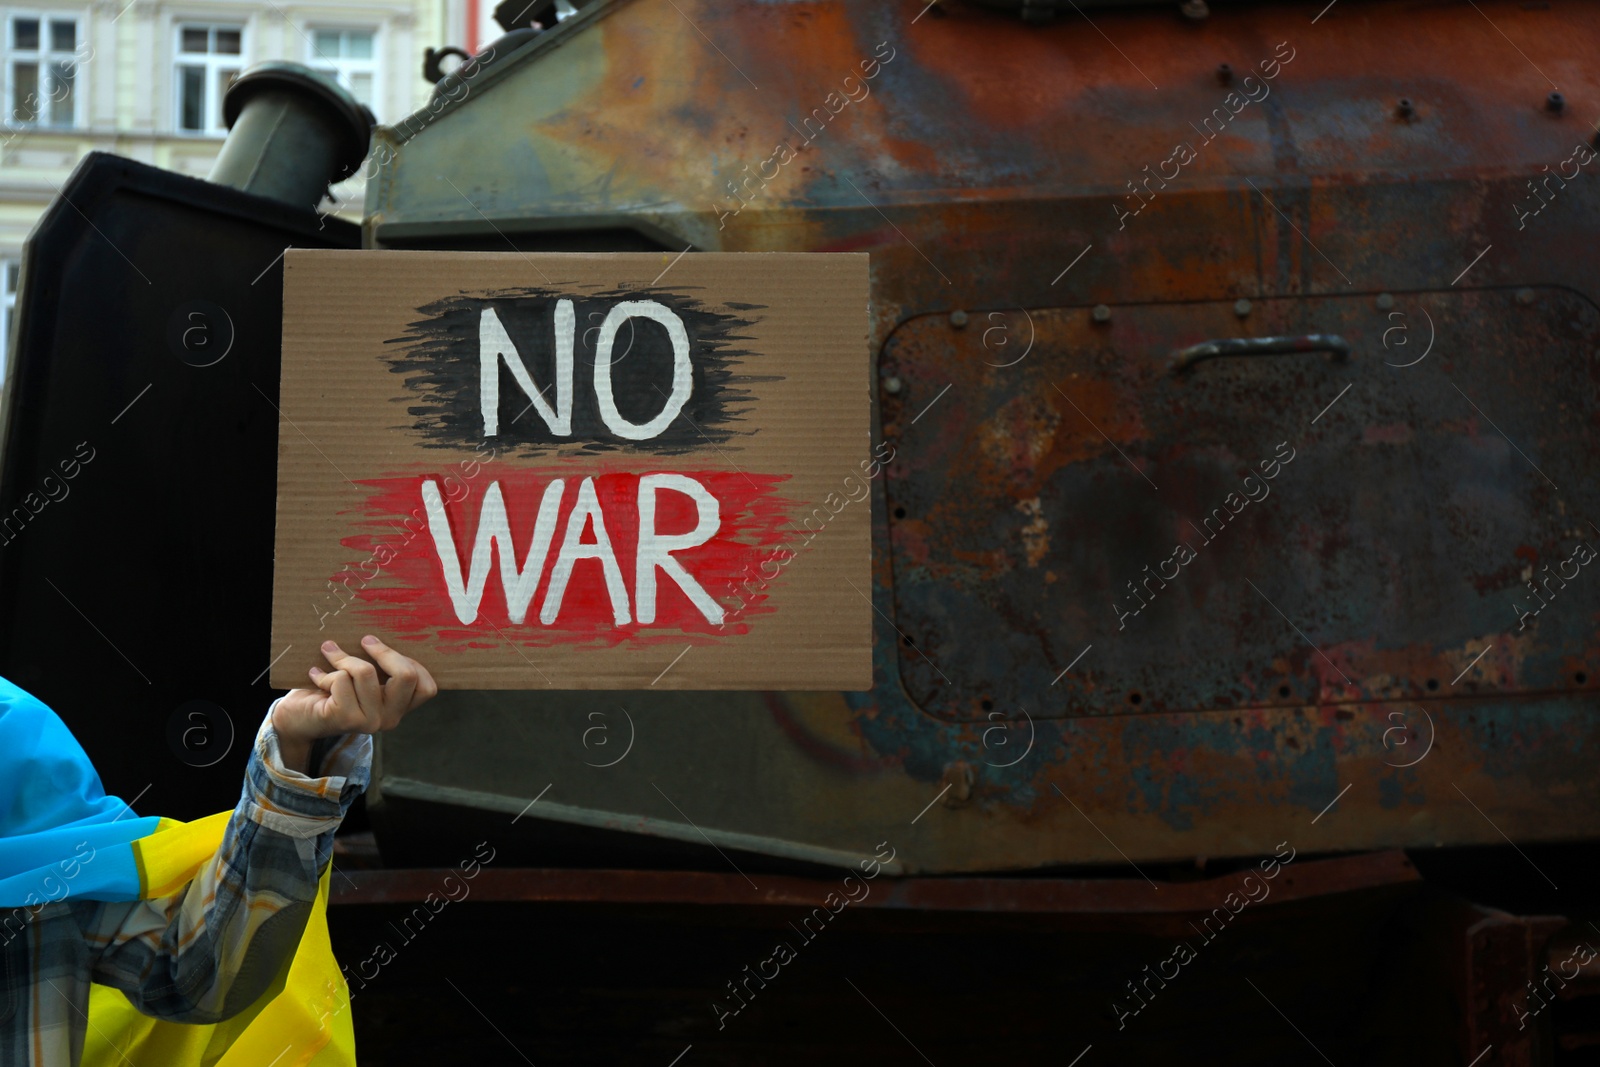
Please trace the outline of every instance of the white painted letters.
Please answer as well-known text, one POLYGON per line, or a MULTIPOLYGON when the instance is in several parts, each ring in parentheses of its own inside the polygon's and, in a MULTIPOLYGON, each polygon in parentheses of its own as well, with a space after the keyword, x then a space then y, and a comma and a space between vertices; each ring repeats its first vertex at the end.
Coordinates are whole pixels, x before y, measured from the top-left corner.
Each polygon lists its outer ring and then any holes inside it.
MULTIPOLYGON (((420 489, 428 527, 455 616, 464 625, 479 620, 483 595, 498 557, 509 623, 524 625, 544 576, 558 526, 565 524, 565 531, 553 563, 538 612, 538 622, 547 627, 557 623, 578 560, 599 560, 600 576, 585 570, 579 584, 603 578, 615 626, 657 623, 658 569, 679 588, 707 623, 721 626, 727 613, 674 554, 708 543, 721 529, 720 502, 696 478, 676 473, 652 473, 639 477, 636 502, 638 519, 631 601, 594 477, 583 478, 570 509, 563 520, 564 480, 555 478, 546 484, 519 567, 511 520, 499 480, 487 485, 473 531, 465 527, 459 533, 472 539, 470 558, 464 568, 439 480, 423 479, 420 489), (657 529, 660 495, 673 492, 693 501, 696 516, 691 531, 664 534, 657 529), (593 540, 583 539, 592 523, 593 540)), ((518 514, 514 525, 525 531, 526 515, 518 514)), ((619 529, 632 533, 631 523, 622 521, 619 529)), ((619 501, 608 495, 606 503, 615 508, 619 501)))
MULTIPOLYGON (((491 483, 483 497, 469 570, 464 578, 443 500, 437 482, 425 479, 421 490, 431 532, 454 610, 462 624, 475 622, 491 565, 491 553, 498 545, 500 568, 511 623, 522 623, 543 571, 565 484, 557 478, 546 487, 524 564, 519 570, 503 497, 498 482, 491 483)), ((584 485, 594 497, 588 479, 584 485)))
POLYGON ((710 623, 720 625, 723 620, 723 609, 670 553, 703 544, 718 532, 720 525, 720 507, 715 497, 698 482, 683 475, 662 473, 642 476, 638 489, 639 535, 636 559, 635 602, 638 620, 642 624, 654 623, 656 613, 656 569, 661 569, 673 580, 710 623), (658 489, 678 492, 690 497, 697 505, 697 523, 687 534, 663 535, 656 531, 656 496, 658 489))
MULTIPOLYGON (((601 420, 610 433, 629 441, 649 440, 661 435, 673 422, 691 397, 693 382, 690 341, 680 316, 655 300, 620 301, 610 309, 596 333, 593 386, 601 420), (671 394, 661 394, 665 403, 654 417, 643 423, 633 423, 621 414, 615 402, 613 352, 616 336, 623 323, 636 317, 653 321, 666 330, 673 354, 671 394)), ((479 316, 479 399, 484 437, 498 436, 500 363, 503 359, 523 393, 553 435, 568 438, 572 433, 575 316, 572 299, 559 299, 554 314, 555 380, 542 392, 537 386, 493 307, 484 307, 479 316), (554 404, 543 394, 554 387, 554 404)))
POLYGON ((554 393, 554 406, 546 401, 534 382, 494 309, 486 306, 481 312, 479 334, 480 402, 484 437, 498 436, 499 382, 499 362, 503 358, 515 380, 553 435, 570 437, 573 390, 573 360, 574 314, 572 300, 562 299, 556 304, 554 329, 556 346, 554 393))
POLYGON ((540 622, 550 626, 557 618, 575 562, 580 559, 600 559, 616 625, 623 626, 630 621, 629 601, 619 565, 614 554, 592 478, 585 478, 580 485, 576 503, 569 514, 564 540, 553 569, 540 614, 540 622), (580 541, 587 521, 592 520, 596 541, 588 543, 580 541))
POLYGON ((692 388, 692 370, 689 340, 681 319, 667 307, 654 300, 622 301, 614 306, 602 323, 597 341, 594 368, 594 386, 602 419, 610 431, 627 440, 648 440, 659 435, 672 423, 689 399, 692 388), (647 423, 637 424, 627 421, 617 409, 614 397, 612 375, 612 352, 616 335, 622 324, 630 318, 644 318, 654 321, 666 329, 673 351, 672 391, 661 411, 647 423))

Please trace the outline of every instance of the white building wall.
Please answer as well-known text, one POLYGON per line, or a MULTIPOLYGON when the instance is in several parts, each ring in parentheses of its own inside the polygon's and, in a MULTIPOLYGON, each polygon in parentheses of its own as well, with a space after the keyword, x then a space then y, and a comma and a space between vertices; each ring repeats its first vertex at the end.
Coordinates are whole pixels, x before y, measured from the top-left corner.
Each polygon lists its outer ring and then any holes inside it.
MULTIPOLYGON (((24 239, 78 161, 89 151, 108 151, 195 177, 206 177, 223 140, 219 135, 181 131, 178 116, 178 26, 189 21, 243 26, 240 67, 270 59, 317 65, 312 43, 316 27, 373 31, 376 84, 374 110, 380 122, 395 122, 424 105, 432 88, 420 78, 424 48, 460 43, 439 37, 459 0, 318 0, 314 3, 248 2, 241 0, 93 0, 80 4, 56 0, 13 4, 0 0, 0 51, 5 63, 0 104, 0 330, 9 330, 15 267, 24 239), (70 124, 45 123, 14 91, 14 66, 31 63, 36 53, 14 49, 13 19, 76 18, 79 61, 74 80, 74 107, 70 124)), ((359 176, 335 189, 340 215, 358 221, 364 195, 359 176)))

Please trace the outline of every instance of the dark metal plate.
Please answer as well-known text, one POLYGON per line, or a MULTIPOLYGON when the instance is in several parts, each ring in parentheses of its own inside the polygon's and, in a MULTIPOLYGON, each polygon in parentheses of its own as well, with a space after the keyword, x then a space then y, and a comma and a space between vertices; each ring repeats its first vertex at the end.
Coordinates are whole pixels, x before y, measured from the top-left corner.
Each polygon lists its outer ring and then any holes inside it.
POLYGON ((922 709, 949 720, 979 720, 996 707, 1048 717, 1345 703, 1554 691, 1587 685, 1600 599, 1596 559, 1596 486, 1583 476, 1595 450, 1597 308, 1570 290, 1550 288, 1362 296, 1123 306, 1099 323, 1085 307, 1009 313, 1010 353, 986 341, 983 315, 958 330, 944 314, 915 318, 890 336, 881 371, 904 384, 882 392, 884 432, 900 445, 887 482, 901 681, 922 709), (1336 333, 1354 346, 1348 360, 1317 352, 1210 359, 1175 374, 1171 352, 1210 339, 1336 333))

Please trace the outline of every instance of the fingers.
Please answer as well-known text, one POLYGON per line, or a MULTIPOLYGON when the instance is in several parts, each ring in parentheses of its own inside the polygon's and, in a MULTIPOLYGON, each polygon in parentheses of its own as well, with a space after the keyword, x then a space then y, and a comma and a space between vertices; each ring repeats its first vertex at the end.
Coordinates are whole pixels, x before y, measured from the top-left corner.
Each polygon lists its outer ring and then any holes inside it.
POLYGON ((318 689, 306 691, 306 718, 316 722, 318 735, 351 732, 373 733, 395 727, 406 713, 438 694, 438 685, 426 667, 369 634, 362 639, 363 650, 379 665, 345 651, 331 639, 322 645, 323 654, 335 669, 331 672, 313 667, 308 674, 318 689))
POLYGON ((367 635, 362 643, 390 677, 390 681, 385 686, 386 729, 397 724, 400 716, 438 695, 439 688, 430 671, 419 662, 388 646, 373 635, 367 635))
MULTIPOLYGON (((377 668, 370 662, 344 652, 335 642, 328 640, 321 645, 323 653, 337 673, 343 673, 352 687, 352 698, 346 706, 350 710, 360 712, 366 723, 365 728, 370 732, 382 722, 384 705, 383 689, 378 679, 377 668)), ((333 691, 337 697, 337 681, 333 691)))
POLYGON ((414 662, 418 673, 417 685, 411 708, 415 707, 437 695, 439 691, 438 686, 431 674, 423 664, 414 662))
POLYGON ((362 711, 352 679, 347 671, 324 672, 314 669, 313 678, 320 690, 328 694, 328 698, 316 712, 325 735, 363 729, 367 720, 362 711))
MULTIPOLYGON (((289 691, 279 703, 279 712, 309 719, 325 699, 325 695, 319 688, 313 687, 307 688, 303 687, 289 691)), ((313 682, 316 674, 312 674, 313 682)))
POLYGON ((372 656, 389 676, 389 680, 383 685, 385 726, 394 725, 391 721, 410 709, 418 680, 417 664, 401 653, 391 648, 372 635, 368 635, 361 641, 368 654, 372 656))

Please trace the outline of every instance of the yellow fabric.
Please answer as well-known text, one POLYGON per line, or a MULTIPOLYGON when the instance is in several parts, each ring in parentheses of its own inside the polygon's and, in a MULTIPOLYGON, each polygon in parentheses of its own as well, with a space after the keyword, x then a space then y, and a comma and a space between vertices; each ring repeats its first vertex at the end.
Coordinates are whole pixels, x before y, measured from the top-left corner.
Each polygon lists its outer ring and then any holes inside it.
MULTIPOLYGON (((212 1025, 183 1024, 154 1019, 139 1013, 120 991, 96 984, 91 987, 89 1023, 82 1060, 83 1067, 335 1067, 355 1067, 355 1050, 347 987, 333 954, 326 918, 330 871, 323 871, 316 898, 297 952, 271 988, 250 1008, 234 1018, 212 1025)), ((156 833, 133 843, 145 898, 169 894, 193 878, 218 851, 231 811, 186 824, 163 819, 156 833)))
POLYGON ((150 899, 174 893, 194 877, 204 863, 211 859, 218 850, 232 812, 227 810, 188 824, 162 817, 155 833, 131 843, 140 876, 140 899, 150 899))

